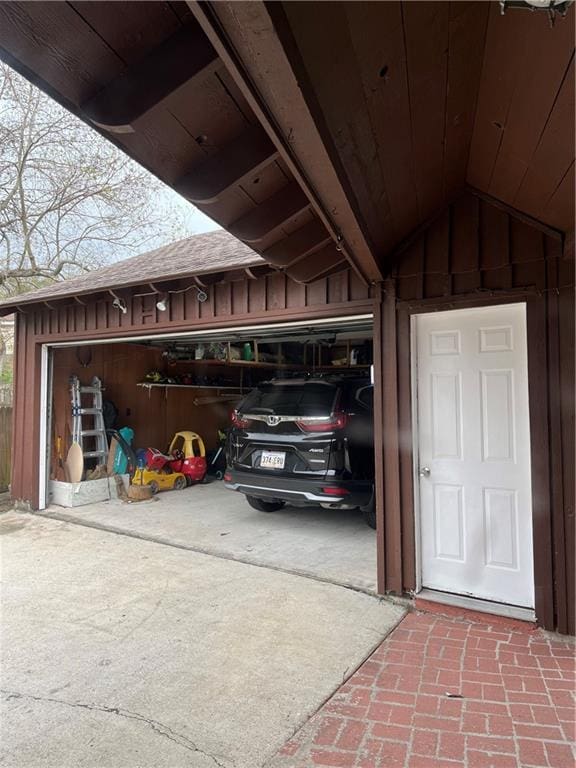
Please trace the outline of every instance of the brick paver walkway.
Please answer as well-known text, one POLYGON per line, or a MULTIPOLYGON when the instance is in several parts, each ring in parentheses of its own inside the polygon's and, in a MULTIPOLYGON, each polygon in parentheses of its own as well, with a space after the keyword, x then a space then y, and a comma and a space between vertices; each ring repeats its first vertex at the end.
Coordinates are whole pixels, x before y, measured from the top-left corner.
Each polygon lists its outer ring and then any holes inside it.
POLYGON ((573 642, 533 629, 510 629, 513 624, 498 626, 420 613, 410 613, 364 664, 274 758, 270 765, 276 768, 305 768, 328 765, 343 768, 456 768, 461 765, 470 768, 572 768, 576 765, 570 744, 575 738, 574 679, 575 663, 573 642))

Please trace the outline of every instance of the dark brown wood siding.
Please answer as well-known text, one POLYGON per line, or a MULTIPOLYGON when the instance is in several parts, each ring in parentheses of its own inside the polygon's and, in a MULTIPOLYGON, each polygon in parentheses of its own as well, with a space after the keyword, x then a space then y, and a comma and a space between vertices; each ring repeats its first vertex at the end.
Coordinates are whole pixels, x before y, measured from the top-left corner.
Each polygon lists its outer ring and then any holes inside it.
POLYGON ((159 312, 156 308, 156 296, 125 296, 128 311, 124 315, 112 306, 113 296, 83 297, 84 305, 69 299, 58 304, 32 306, 24 312, 17 312, 15 354, 15 395, 13 441, 12 497, 37 508, 39 501, 38 468, 41 390, 41 344, 87 339, 104 340, 171 332, 256 324, 367 313, 373 310, 373 289, 365 284, 351 271, 345 271, 308 285, 296 284, 280 272, 259 278, 220 283, 207 287, 208 301, 199 303, 194 290, 171 294, 169 311, 159 312))
POLYGON ((412 463, 410 368, 410 317, 413 313, 525 300, 527 309, 535 561, 536 609, 538 619, 545 627, 574 634, 574 557, 574 255, 563 254, 561 238, 532 226, 470 193, 455 202, 399 255, 397 266, 385 286, 381 333, 385 346, 383 357, 383 379, 384 385, 383 432, 385 528, 384 564, 380 576, 380 588, 400 592, 415 589, 414 509, 412 463), (395 317, 390 314, 390 302, 396 305, 395 317))
POLYGON ((14 421, 12 495, 38 505, 38 465, 40 410, 40 356, 42 343, 80 339, 110 339, 154 333, 347 315, 375 311, 376 428, 378 548, 378 583, 380 592, 411 592, 416 586, 415 531, 412 471, 410 369, 410 317, 413 313, 523 300, 527 303, 534 521, 536 609, 539 622, 545 627, 575 634, 574 600, 574 256, 562 251, 561 239, 470 193, 453 204, 399 254, 395 270, 382 285, 371 290, 347 271, 305 286, 278 275, 210 286, 208 302, 199 305, 193 291, 176 295, 168 312, 158 313, 151 297, 129 299, 126 316, 111 307, 111 298, 52 308, 38 306, 17 315, 16 391, 14 421))

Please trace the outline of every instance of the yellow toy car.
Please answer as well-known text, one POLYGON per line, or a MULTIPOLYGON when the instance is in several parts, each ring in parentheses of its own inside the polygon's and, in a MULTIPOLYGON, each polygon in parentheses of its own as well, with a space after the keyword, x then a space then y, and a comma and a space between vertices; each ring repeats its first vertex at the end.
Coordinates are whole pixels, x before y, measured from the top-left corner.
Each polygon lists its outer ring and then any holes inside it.
POLYGON ((185 488, 187 484, 186 478, 184 474, 179 472, 165 472, 153 469, 138 467, 135 472, 131 482, 134 485, 146 485, 150 486, 154 495, 160 491, 173 490, 181 490, 185 488))
POLYGON ((206 475, 207 469, 206 453, 204 443, 202 439, 197 433, 190 431, 182 431, 175 434, 170 445, 168 453, 171 455, 170 466, 174 471, 183 473, 186 477, 188 485, 203 481, 206 475))

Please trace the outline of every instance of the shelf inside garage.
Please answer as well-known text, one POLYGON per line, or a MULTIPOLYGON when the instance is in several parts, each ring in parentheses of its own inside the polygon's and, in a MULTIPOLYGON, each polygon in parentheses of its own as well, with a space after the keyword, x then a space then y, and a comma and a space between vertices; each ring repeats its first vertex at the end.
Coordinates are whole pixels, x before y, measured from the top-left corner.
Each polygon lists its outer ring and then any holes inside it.
POLYGON ((177 336, 124 339, 120 341, 90 344, 88 353, 80 355, 77 346, 67 345, 54 350, 53 389, 49 399, 53 402, 53 441, 49 474, 52 479, 63 479, 61 461, 68 451, 71 414, 69 387, 70 376, 77 375, 81 381, 90 381, 94 375, 102 379, 105 388, 104 397, 113 403, 117 412, 116 428, 129 427, 134 430, 134 448, 155 447, 164 451, 177 431, 186 430, 198 432, 204 440, 208 450, 219 447, 219 433, 228 427, 231 409, 255 386, 274 377, 324 375, 368 376, 372 357, 372 319, 365 315, 357 320, 345 319, 250 328, 183 332, 177 336), (248 343, 256 360, 238 359, 248 343), (356 365, 350 366, 350 349, 363 350, 355 356, 356 365), (204 346, 203 359, 195 359, 199 344, 204 346), (145 380, 155 371, 160 380, 145 380))

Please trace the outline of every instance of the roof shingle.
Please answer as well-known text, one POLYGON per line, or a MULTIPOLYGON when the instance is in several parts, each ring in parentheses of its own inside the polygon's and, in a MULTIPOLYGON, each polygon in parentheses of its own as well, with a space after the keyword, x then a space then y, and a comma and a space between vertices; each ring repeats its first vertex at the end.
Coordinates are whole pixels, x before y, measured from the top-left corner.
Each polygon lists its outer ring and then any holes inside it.
POLYGON ((0 312, 5 313, 8 309, 19 305, 53 300, 72 295, 83 295, 109 289, 118 288, 215 272, 227 271, 250 266, 265 265, 265 261, 247 246, 223 229, 190 237, 76 277, 61 281, 27 293, 12 297, 0 302, 0 312))

